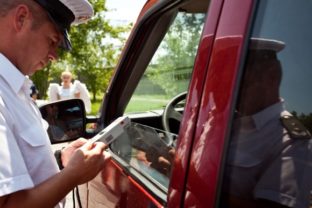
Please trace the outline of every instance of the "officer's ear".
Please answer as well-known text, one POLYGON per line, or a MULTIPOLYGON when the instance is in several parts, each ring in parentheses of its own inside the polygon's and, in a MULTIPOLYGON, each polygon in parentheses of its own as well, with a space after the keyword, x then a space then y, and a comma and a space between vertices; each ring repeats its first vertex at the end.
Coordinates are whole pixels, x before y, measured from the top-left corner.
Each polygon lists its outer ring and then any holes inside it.
POLYGON ((21 4, 17 6, 14 11, 14 27, 17 32, 21 31, 25 26, 27 22, 27 21, 31 15, 31 13, 27 5, 23 4, 21 4))

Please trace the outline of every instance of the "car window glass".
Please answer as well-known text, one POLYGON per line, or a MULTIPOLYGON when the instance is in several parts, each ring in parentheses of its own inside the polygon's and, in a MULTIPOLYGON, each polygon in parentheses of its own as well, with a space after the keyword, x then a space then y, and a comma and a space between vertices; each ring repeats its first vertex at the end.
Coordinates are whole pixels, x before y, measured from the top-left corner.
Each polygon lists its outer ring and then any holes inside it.
MULTIPOLYGON (((174 97, 180 93, 187 91, 191 77, 196 53, 204 22, 205 14, 188 14, 184 12, 179 12, 154 55, 138 85, 134 94, 126 110, 126 114, 130 115, 139 112, 152 113, 160 118, 166 104, 174 97)), ((170 164, 174 154, 175 141, 177 136, 177 131, 174 133, 164 131, 160 123, 158 127, 146 126, 138 123, 132 122, 131 126, 124 138, 116 140, 111 146, 112 151, 119 156, 140 174, 161 187, 166 191, 168 187, 171 170, 170 164)), ((175 107, 176 110, 183 114, 184 101, 181 101, 175 107)))
POLYGON ((158 110, 164 107, 172 97, 182 92, 187 91, 193 68, 195 56, 197 51, 200 35, 202 31, 205 14, 191 14, 180 12, 177 16, 154 55, 137 87, 135 92, 130 101, 126 109, 126 113, 133 112, 143 112, 149 110, 158 110))
POLYGON ((311 161, 312 157, 311 135, 312 127, 312 103, 311 94, 312 84, 311 80, 312 74, 312 32, 311 28, 312 22, 312 1, 308 0, 297 2, 289 0, 277 0, 273 1, 261 0, 258 5, 255 19, 247 46, 247 50, 235 112, 231 135, 229 139, 229 148, 227 152, 223 182, 221 203, 226 207, 272 207, 276 205, 282 205, 288 207, 310 207, 312 183, 311 179, 312 167, 311 161))
POLYGON ((130 126, 124 132, 116 141, 111 144, 111 149, 126 162, 136 169, 143 175, 148 178, 155 183, 164 187, 168 187, 169 183, 170 166, 170 162, 174 155, 174 147, 177 135, 171 133, 165 132, 162 130, 143 125, 135 122, 131 122, 130 126), (159 160, 162 160, 168 163, 159 163, 159 160))

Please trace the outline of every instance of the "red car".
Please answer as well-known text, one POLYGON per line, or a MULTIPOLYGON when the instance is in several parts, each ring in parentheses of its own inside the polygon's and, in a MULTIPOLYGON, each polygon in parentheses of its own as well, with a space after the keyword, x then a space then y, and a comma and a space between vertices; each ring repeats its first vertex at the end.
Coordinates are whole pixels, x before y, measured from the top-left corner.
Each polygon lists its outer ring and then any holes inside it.
MULTIPOLYGON (((77 136, 91 137, 120 116, 127 115, 131 120, 132 128, 110 145, 109 150, 112 155, 112 159, 95 179, 78 190, 83 207, 224 207, 310 207, 310 201, 312 162, 311 152, 312 108, 311 90, 312 66, 312 1, 270 0, 148 0, 142 10, 127 41, 103 101, 98 117, 85 119, 82 110, 71 123, 72 128, 81 125, 77 136), (98 129, 94 132, 89 129, 85 133, 84 125, 96 121, 98 129)), ((72 104, 62 109, 74 109, 72 104)), ((62 101, 59 105, 66 105, 69 101, 62 101)))

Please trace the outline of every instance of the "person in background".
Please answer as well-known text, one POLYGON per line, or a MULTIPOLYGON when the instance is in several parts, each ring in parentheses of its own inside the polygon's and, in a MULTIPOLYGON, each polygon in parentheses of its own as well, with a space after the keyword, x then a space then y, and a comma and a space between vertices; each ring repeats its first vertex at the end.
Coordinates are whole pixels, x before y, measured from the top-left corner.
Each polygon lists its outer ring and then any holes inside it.
POLYGON ((31 99, 32 97, 33 102, 37 103, 36 102, 37 98, 38 100, 39 93, 38 89, 37 89, 35 84, 33 82, 29 77, 30 76, 26 75, 27 79, 29 79, 30 90, 29 92, 31 99))
POLYGON ((78 80, 75 80, 73 84, 72 81, 73 77, 71 72, 67 70, 61 73, 61 78, 62 82, 61 85, 59 85, 55 83, 51 83, 48 90, 49 101, 63 100, 68 99, 78 98, 83 100, 85 107, 86 112, 90 114, 91 108, 90 95, 84 83, 82 83, 78 80))
POLYGON ((32 84, 30 88, 30 96, 35 103, 36 101, 37 100, 39 96, 39 92, 35 85, 36 84, 32 84))
POLYGON ((64 207, 64 197, 77 185, 85 183, 95 177, 104 166, 105 158, 103 154, 106 147, 103 143, 92 143, 84 139, 79 139, 71 143, 64 149, 58 152, 58 160, 64 168, 60 170, 53 153, 47 131, 48 125, 42 118, 38 108, 33 102, 29 95, 30 81, 27 76, 32 74, 46 66, 50 62, 58 59, 57 49, 61 48, 67 50, 72 48, 67 34, 71 25, 86 22, 93 14, 93 8, 87 0, 0 0, 0 123, 0 208, 12 207, 16 208, 23 207, 43 208, 50 207, 64 207))

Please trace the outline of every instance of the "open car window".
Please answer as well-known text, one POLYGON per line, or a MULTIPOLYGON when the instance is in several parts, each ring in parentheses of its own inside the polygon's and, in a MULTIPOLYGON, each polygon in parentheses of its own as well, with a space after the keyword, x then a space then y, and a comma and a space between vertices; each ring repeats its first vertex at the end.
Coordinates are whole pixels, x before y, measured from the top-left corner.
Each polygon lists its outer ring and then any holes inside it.
MULTIPOLYGON (((150 126, 132 122, 131 128, 124 136, 124 138, 116 140, 111 146, 111 150, 125 162, 130 168, 135 170, 137 174, 134 178, 148 180, 167 193, 171 171, 171 164, 175 151, 175 143, 180 125, 174 125, 173 130, 167 131, 162 127, 161 120, 165 107, 171 99, 182 92, 187 92, 192 74, 193 67, 199 41, 204 24, 205 14, 201 13, 191 13, 179 12, 176 16, 149 64, 136 89, 126 109, 126 114, 133 118, 139 117, 150 116, 159 118, 157 125, 150 126)), ((178 112, 178 118, 182 117, 186 94, 184 94, 184 99, 174 105, 174 110, 178 112)))
POLYGON ((193 68, 196 53, 205 18, 205 14, 199 13, 191 13, 179 12, 154 55, 138 85, 126 109, 126 113, 132 113, 149 111, 163 109, 170 99, 182 92, 187 91, 193 68))

